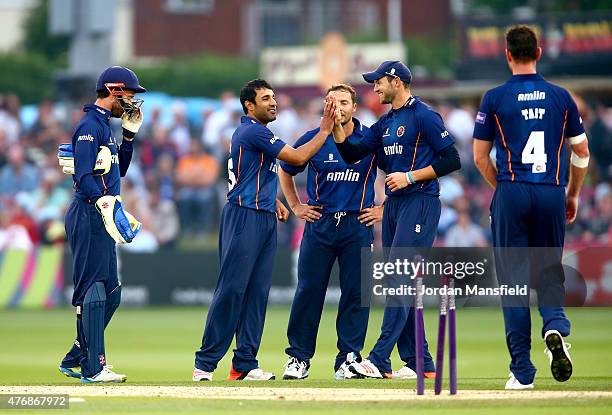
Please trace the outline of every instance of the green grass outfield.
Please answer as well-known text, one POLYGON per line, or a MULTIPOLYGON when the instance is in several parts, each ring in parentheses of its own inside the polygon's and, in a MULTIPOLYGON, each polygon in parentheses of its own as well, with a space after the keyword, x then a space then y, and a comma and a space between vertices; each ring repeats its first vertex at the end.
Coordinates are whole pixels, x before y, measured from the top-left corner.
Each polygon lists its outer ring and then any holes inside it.
MULTIPOLYGON (((521 410, 521 415, 536 413, 609 413, 612 403, 611 398, 589 398, 521 400, 520 395, 512 394, 508 400, 472 401, 435 400, 400 402, 312 402, 270 401, 117 397, 110 398, 87 397, 84 402, 72 404, 72 408, 83 410, 104 410, 110 413, 218 413, 244 412, 255 413, 287 412, 299 414, 318 411, 330 413, 380 412, 397 413, 412 409, 435 413, 455 412, 486 413, 514 413, 521 410)), ((119 309, 106 333, 107 358, 117 371, 128 375, 128 385, 158 385, 193 386, 191 375, 195 350, 199 347, 205 315, 205 309, 183 308, 119 309)), ((0 314, 0 385, 69 385, 78 383, 60 375, 56 367, 74 338, 75 322, 73 310, 2 310, 0 314)), ((574 375, 568 383, 557 383, 551 377, 539 333, 540 319, 534 309, 532 359, 538 368, 536 390, 585 391, 612 391, 612 309, 579 308, 567 310, 572 322, 571 350, 574 363, 574 375)), ((508 371, 508 356, 505 344, 501 310, 483 308, 457 310, 459 389, 503 390, 508 371)), ((217 386, 363 388, 366 395, 369 388, 414 390, 415 381, 333 381, 333 364, 336 351, 335 324, 335 308, 326 308, 321 324, 316 353, 311 365, 310 378, 304 381, 281 381, 252 383, 224 381, 229 370, 231 353, 221 361, 213 382, 197 386, 217 386)), ((285 361, 286 327, 289 311, 287 307, 271 307, 268 312, 259 358, 262 369, 274 371, 280 378, 285 361)), ((379 332, 382 310, 373 310, 365 352, 372 346, 379 332)), ((434 350, 438 315, 435 310, 426 310, 426 325, 430 344, 434 350)), ((402 365, 394 353, 394 369, 402 365)), ((426 387, 432 389, 434 384, 428 380, 426 387)))

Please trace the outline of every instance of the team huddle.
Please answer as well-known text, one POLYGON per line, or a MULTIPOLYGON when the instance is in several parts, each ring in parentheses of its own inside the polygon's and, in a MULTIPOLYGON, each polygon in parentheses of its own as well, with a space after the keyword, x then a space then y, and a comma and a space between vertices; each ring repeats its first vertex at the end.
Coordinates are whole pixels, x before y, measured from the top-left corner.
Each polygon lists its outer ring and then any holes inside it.
MULTIPOLYGON (((361 267, 374 240, 373 225, 382 221, 382 245, 391 260, 404 247, 432 248, 441 214, 439 178, 462 168, 459 154, 441 116, 411 92, 412 73, 401 61, 385 61, 374 71, 362 74, 382 102, 392 108, 369 128, 356 119, 357 99, 355 90, 348 84, 336 84, 327 89, 319 128, 304 133, 292 147, 274 135, 266 125, 276 119, 278 109, 273 88, 263 79, 252 80, 241 89, 240 100, 245 114, 232 137, 228 165, 229 189, 221 217, 219 240, 220 271, 192 374, 193 381, 208 381, 235 339, 229 380, 272 380, 276 375, 260 368, 257 358, 263 332, 275 254, 277 221, 286 222, 290 211, 306 222, 298 258, 298 281, 287 328, 287 360, 282 379, 307 379, 332 268, 337 259, 341 293, 336 321, 338 351, 333 367, 336 379, 387 378, 416 379, 415 310, 413 303, 392 304, 388 298, 379 337, 367 355, 363 353, 370 309, 363 302, 361 267), (376 206, 374 184, 378 169, 385 173, 385 203, 376 206), (301 201, 293 177, 307 169, 307 201, 301 201), (404 366, 393 371, 390 356, 396 345, 404 366), (289 210, 277 196, 279 183, 289 210)), ((575 104, 567 91, 544 80, 535 70, 541 53, 534 32, 524 25, 508 30, 506 58, 513 75, 508 82, 485 93, 474 123, 474 163, 495 192, 491 208, 491 222, 498 284, 528 282, 536 259, 509 257, 506 247, 550 247, 553 262, 561 264, 565 224, 575 220, 580 191, 589 161, 588 142, 575 104), (569 169, 565 152, 569 144, 571 153, 569 169), (496 162, 489 156, 495 146, 496 162)), ((131 69, 113 66, 102 73, 97 84, 97 100, 86 108, 69 144, 61 145, 58 157, 64 173, 73 175, 75 197, 66 215, 66 230, 73 256, 75 290, 72 302, 77 311, 77 338, 59 368, 62 373, 85 382, 124 382, 127 376, 115 373, 105 359, 104 332, 120 302, 122 288, 117 278, 116 244, 130 243, 140 230, 140 223, 121 206, 120 181, 128 169, 132 154, 132 142, 142 123, 141 102, 133 94, 146 92, 131 69), (112 136, 109 118, 122 118, 123 140, 119 145, 112 136)), ((542 333, 554 378, 565 382, 572 375, 572 364, 564 338, 570 334, 570 325, 562 305, 545 300, 564 296, 563 269, 547 267, 536 290, 543 320, 542 333)), ((530 359, 531 323, 528 295, 517 302, 502 296, 502 306, 511 363, 506 389, 531 389, 536 370, 530 359)), ((423 376, 435 378, 435 364, 423 339, 423 376)))

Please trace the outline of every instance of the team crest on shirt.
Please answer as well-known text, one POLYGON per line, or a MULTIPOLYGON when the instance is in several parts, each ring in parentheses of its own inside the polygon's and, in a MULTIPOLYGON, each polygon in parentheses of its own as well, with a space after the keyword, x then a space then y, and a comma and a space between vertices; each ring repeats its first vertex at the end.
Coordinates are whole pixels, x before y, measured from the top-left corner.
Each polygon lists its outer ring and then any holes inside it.
POLYGON ((334 160, 334 155, 333 153, 329 153, 328 156, 328 160, 324 160, 324 163, 336 163, 339 161, 335 159, 334 160))
POLYGON ((405 127, 402 125, 398 127, 396 133, 397 137, 399 137, 403 136, 405 131, 405 127))

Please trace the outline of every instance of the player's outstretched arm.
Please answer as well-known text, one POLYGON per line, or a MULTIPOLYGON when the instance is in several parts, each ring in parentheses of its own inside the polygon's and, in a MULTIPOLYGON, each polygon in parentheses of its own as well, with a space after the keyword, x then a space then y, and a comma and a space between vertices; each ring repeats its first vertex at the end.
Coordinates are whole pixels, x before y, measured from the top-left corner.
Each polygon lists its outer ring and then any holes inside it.
POLYGON ((575 144, 571 144, 570 173, 566 198, 566 223, 569 224, 575 221, 577 215, 579 195, 587 172, 590 155, 588 147, 588 140, 583 133, 579 142, 574 141, 575 144))
POLYGON ((285 145, 278 154, 277 158, 289 164, 298 166, 303 165, 309 161, 319 150, 322 146, 327 138, 332 132, 335 121, 335 99, 330 97, 325 103, 323 117, 321 118, 320 129, 318 133, 311 140, 295 149, 289 145, 285 145))
POLYGON ((286 172, 281 167, 278 174, 281 188, 289 206, 294 215, 299 218, 309 222, 313 222, 317 220, 321 217, 321 213, 316 210, 321 206, 310 206, 301 202, 297 190, 293 176, 286 172))
POLYGON ((473 150, 473 156, 475 164, 480 173, 488 184, 495 189, 496 187, 496 182, 497 170, 495 165, 490 157, 490 153, 493 146, 493 141, 481 140, 474 137, 473 150))
POLYGON ((332 132, 336 145, 341 156, 344 161, 349 164, 357 162, 366 156, 376 151, 382 144, 382 134, 380 131, 379 123, 377 122, 368 130, 363 138, 358 141, 352 141, 347 139, 344 130, 340 124, 336 123, 332 132))

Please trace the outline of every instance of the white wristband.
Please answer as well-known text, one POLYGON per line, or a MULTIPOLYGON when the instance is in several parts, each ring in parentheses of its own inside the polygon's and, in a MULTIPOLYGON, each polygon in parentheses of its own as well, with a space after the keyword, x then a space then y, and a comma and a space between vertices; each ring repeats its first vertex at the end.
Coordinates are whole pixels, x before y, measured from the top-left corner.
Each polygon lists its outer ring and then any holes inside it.
POLYGON ((571 164, 579 168, 587 168, 589 163, 590 156, 583 157, 579 157, 577 154, 572 151, 571 154, 570 160, 571 164))
POLYGON ((571 145, 575 145, 578 144, 587 139, 586 133, 583 133, 579 135, 574 137, 569 138, 569 141, 571 145))

